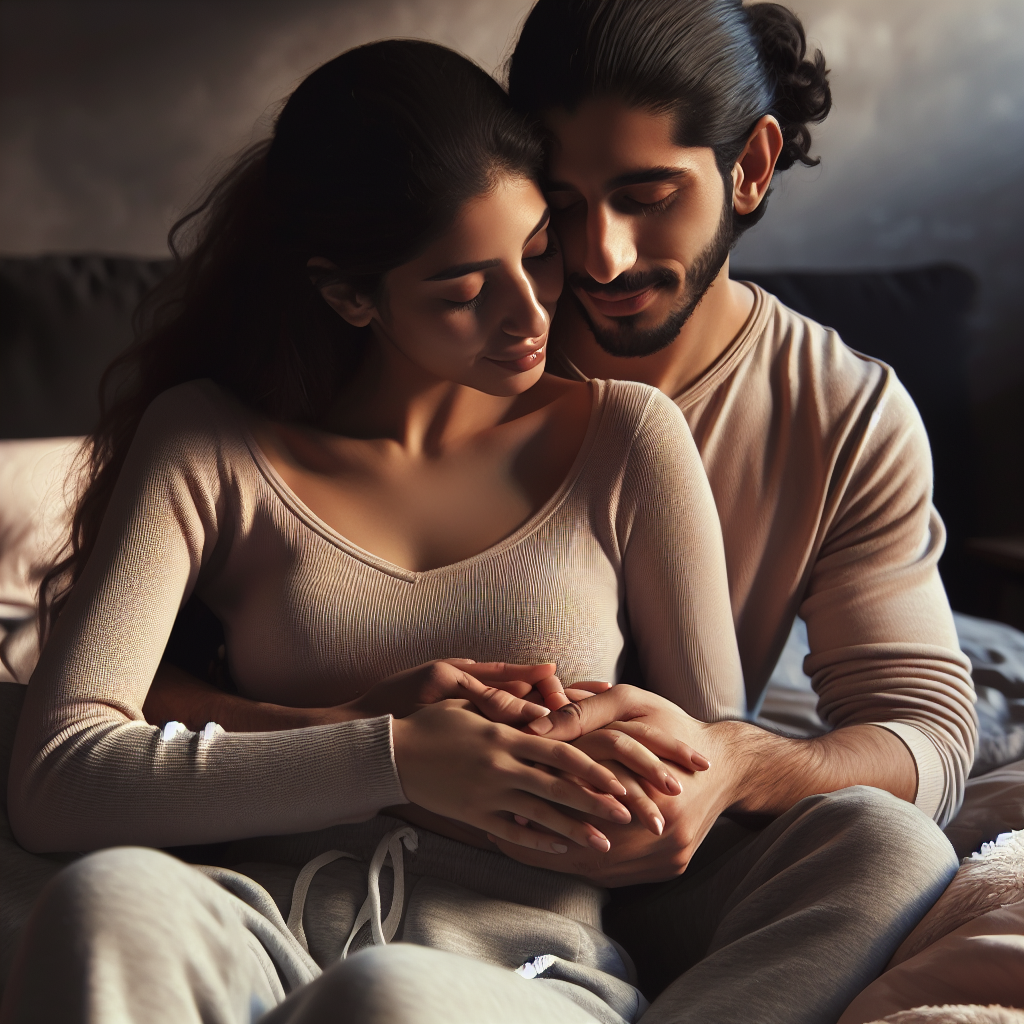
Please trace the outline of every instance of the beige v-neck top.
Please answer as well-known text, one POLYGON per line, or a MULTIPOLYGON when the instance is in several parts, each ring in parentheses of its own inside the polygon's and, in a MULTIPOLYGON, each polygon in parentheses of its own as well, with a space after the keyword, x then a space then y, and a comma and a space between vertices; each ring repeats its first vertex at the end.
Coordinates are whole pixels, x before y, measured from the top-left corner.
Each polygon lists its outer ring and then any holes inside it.
POLYGON ((94 553, 46 645, 26 696, 10 774, 9 813, 16 837, 29 850, 84 850, 117 844, 178 845, 308 831, 359 820, 405 800, 393 757, 389 717, 274 733, 167 736, 145 722, 141 709, 178 610, 194 590, 223 622, 233 675, 244 696, 302 706, 305 694, 379 679, 432 659, 458 656, 523 663, 554 661, 564 682, 620 679, 629 635, 647 684, 703 721, 744 713, 744 690, 729 601, 724 552, 712 493, 685 420, 670 400, 644 384, 595 381, 589 429, 570 473, 548 502, 508 538, 474 557, 426 572, 410 572, 360 549, 314 515, 283 483, 250 437, 234 404, 210 382, 194 382, 163 393, 145 414, 115 489, 94 553))
MULTIPOLYGON (((969 661, 960 651, 951 612, 937 568, 945 541, 944 527, 932 504, 932 467, 928 439, 915 405, 889 366, 847 348, 836 332, 792 311, 762 289, 750 283, 756 301, 744 327, 719 361, 675 399, 689 424, 709 477, 723 531, 733 612, 750 708, 757 706, 797 614, 806 621, 811 652, 803 665, 818 696, 818 713, 832 728, 866 723, 883 725, 901 737, 915 758, 918 774, 917 806, 944 826, 960 806, 978 735, 969 661)), ((568 376, 583 377, 563 356, 568 376)))

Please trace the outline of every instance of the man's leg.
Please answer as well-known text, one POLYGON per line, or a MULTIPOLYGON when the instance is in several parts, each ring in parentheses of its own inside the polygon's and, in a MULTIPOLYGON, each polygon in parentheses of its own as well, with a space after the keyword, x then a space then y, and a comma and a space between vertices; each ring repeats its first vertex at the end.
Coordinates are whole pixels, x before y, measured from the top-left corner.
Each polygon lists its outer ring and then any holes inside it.
POLYGON ((2 1024, 36 1024, 43 1021, 80 1024, 248 1024, 285 999, 286 993, 271 957, 244 921, 248 906, 190 866, 155 850, 121 847, 91 855, 68 866, 48 884, 36 904, 19 948, 0 1012, 2 1024))
POLYGON ((697 871, 670 882, 614 892, 605 927, 632 955, 649 998, 666 986, 643 1019, 644 1024, 730 1024, 755 1020, 762 1024, 826 1024, 837 1019, 852 999, 880 972, 896 948, 945 888, 957 869, 957 858, 940 830, 916 808, 880 790, 856 786, 837 793, 807 798, 758 833, 727 824, 709 837, 722 848, 696 860, 697 871))

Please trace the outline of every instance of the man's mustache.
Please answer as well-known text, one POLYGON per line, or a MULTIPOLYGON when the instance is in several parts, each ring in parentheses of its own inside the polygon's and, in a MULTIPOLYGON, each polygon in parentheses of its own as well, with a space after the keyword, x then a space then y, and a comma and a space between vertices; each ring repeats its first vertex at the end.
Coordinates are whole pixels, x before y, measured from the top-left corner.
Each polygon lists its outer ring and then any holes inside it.
POLYGON ((573 288, 589 293, 622 294, 636 293, 657 287, 677 287, 679 283, 678 275, 668 269, 659 268, 650 270, 622 274, 608 283, 599 283, 587 274, 579 273, 570 273, 567 277, 568 284, 573 288))

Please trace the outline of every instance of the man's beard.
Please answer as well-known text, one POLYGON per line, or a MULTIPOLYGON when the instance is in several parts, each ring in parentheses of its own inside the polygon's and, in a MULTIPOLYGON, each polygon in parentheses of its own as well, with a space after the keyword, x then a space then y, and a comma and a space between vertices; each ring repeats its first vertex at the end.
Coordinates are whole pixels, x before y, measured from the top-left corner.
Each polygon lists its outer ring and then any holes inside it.
POLYGON ((576 305, 600 347, 610 355, 618 357, 641 357, 653 354, 667 347, 677 336, 719 274, 736 239, 733 223, 731 202, 726 202, 716 233, 708 245, 696 257, 688 272, 681 302, 660 324, 645 328, 636 326, 642 313, 616 318, 616 327, 610 330, 597 327, 575 289, 627 294, 637 292, 647 287, 679 287, 678 275, 664 268, 633 274, 622 274, 607 285, 601 285, 585 274, 572 274, 568 276, 569 291, 576 305))

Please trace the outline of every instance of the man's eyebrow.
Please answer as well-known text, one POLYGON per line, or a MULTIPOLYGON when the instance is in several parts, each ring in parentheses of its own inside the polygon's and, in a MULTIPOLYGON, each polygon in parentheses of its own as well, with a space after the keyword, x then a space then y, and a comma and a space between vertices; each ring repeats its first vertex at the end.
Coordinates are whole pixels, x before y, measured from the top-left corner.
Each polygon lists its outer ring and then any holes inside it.
POLYGON ((663 181, 684 176, 689 172, 684 168, 666 166, 648 168, 619 175, 606 183, 605 188, 610 191, 624 186, 663 181))
MULTIPOLYGON (((465 263, 451 266, 425 279, 427 281, 448 281, 500 265, 499 258, 471 263, 465 263)), ((545 228, 550 218, 550 211, 546 209, 540 219, 529 233, 524 243, 524 248, 535 235, 545 228)))
MULTIPOLYGON (((685 168, 666 166, 647 168, 622 174, 611 179, 605 183, 604 187, 607 192, 626 186, 668 180, 685 176, 690 172, 685 168)), ((572 183, 552 180, 544 180, 544 192, 561 191, 579 191, 572 183)))

